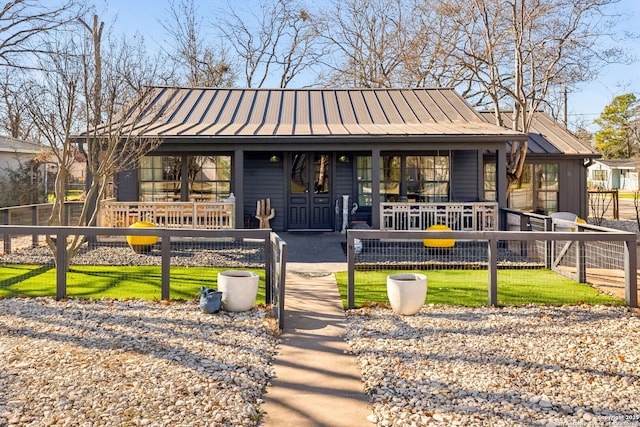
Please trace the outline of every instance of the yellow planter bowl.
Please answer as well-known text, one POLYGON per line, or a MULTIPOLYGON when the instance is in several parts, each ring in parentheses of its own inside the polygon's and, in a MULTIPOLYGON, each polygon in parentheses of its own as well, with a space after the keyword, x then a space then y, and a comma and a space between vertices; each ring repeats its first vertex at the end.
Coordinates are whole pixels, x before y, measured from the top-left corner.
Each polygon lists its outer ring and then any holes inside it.
MULTIPOLYGON (((425 247, 440 248, 449 248, 455 245, 455 239, 424 239, 423 243, 425 247)), ((441 224, 436 224, 427 228, 427 231, 452 231, 448 226, 441 224)))
MULTIPOLYGON (((157 244, 159 239, 158 236, 126 236, 126 239, 129 245, 137 252, 136 248, 142 248, 157 244)), ((129 226, 129 228, 153 228, 157 227, 156 225, 147 221, 139 221, 129 226)))

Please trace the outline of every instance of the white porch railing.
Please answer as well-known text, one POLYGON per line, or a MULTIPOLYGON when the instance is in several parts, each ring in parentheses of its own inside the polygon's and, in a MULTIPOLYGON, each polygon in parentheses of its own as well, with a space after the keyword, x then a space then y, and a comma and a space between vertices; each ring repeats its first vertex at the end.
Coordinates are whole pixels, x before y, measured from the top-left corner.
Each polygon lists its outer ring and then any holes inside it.
POLYGON ((193 228, 214 229, 235 228, 235 202, 127 202, 101 201, 100 206, 100 220, 99 225, 105 227, 126 227, 138 221, 148 221, 164 228, 193 228))
POLYGON ((454 202, 440 203, 381 203, 381 230, 409 230, 418 231, 425 230, 429 227, 436 224, 444 224, 453 230, 466 231, 491 231, 498 230, 498 204, 494 202, 480 202, 458 203, 454 202))

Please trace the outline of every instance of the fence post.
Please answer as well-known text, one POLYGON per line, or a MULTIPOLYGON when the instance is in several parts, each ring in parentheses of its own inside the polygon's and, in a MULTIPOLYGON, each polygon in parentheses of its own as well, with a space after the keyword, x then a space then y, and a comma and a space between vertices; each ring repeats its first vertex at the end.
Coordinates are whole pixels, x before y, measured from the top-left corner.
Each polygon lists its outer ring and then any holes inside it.
POLYGON ((637 284, 637 243, 635 237, 624 242, 625 250, 625 299, 627 304, 631 307, 638 307, 637 292, 638 291, 637 284))
POLYGON ((498 242, 496 236, 490 238, 488 242, 488 257, 489 255, 488 264, 489 284, 488 295, 488 302, 489 306, 497 306, 497 264, 498 242))
POLYGON ((171 251, 171 237, 165 228, 161 233, 161 299, 165 301, 170 301, 170 285, 171 251))
POLYGON ((66 298, 67 258, 67 234, 58 229, 56 236, 56 299, 59 300, 66 298))
MULTIPOLYGON (((9 234, 4 234, 3 239, 3 243, 4 247, 3 249, 6 254, 11 253, 11 235, 9 234)), ((3 212, 3 224, 5 225, 9 225, 10 219, 10 213, 9 209, 4 209, 3 212)))
MULTIPOLYGON (((39 210, 38 205, 33 205, 32 208, 32 225, 37 226, 39 226, 39 210)), ((38 244, 39 236, 36 234, 32 234, 32 246, 37 248, 38 244)))
MULTIPOLYGON (((587 283, 586 261, 585 258, 586 254, 585 249, 585 241, 582 239, 577 239, 576 243, 576 276, 577 282, 582 283, 587 283)), ((578 232, 581 231, 578 226, 578 232)))
POLYGON ((352 310, 355 306, 354 296, 355 276, 355 260, 354 243, 354 239, 350 230, 347 230, 347 256, 348 278, 348 308, 352 310))
MULTIPOLYGON (((555 245, 554 244, 555 241, 551 239, 547 239, 545 242, 545 267, 548 269, 552 269, 553 265, 553 259, 554 253, 553 255, 555 245)), ((553 221, 551 217, 548 217, 544 219, 545 226, 543 230, 547 232, 549 231, 553 231, 553 221)))
MULTIPOLYGON (((529 226, 529 217, 524 215, 525 214, 520 213, 519 216, 520 231, 529 231, 530 227, 529 226)), ((520 242, 520 247, 521 255, 525 257, 528 256, 528 241, 524 240, 520 242)))
POLYGON ((273 281, 272 283, 273 273, 273 263, 275 259, 273 252, 273 248, 271 242, 271 229, 268 229, 264 238, 264 248, 263 248, 265 263, 265 304, 272 304, 273 281))

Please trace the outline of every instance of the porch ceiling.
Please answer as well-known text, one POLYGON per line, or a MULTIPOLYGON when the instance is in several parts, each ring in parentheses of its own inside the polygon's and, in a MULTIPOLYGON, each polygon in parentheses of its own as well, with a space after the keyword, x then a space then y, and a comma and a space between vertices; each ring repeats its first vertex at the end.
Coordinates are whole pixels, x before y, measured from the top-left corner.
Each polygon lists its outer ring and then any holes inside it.
POLYGON ((482 140, 494 139, 498 141, 525 140, 525 135, 487 122, 452 89, 235 89, 168 87, 153 87, 151 106, 146 111, 134 132, 149 137, 190 139, 199 138, 233 139, 240 137, 245 139, 283 137, 297 138, 341 136, 372 137, 405 136, 419 137, 423 140, 453 140, 458 136, 467 141, 476 136, 482 140))

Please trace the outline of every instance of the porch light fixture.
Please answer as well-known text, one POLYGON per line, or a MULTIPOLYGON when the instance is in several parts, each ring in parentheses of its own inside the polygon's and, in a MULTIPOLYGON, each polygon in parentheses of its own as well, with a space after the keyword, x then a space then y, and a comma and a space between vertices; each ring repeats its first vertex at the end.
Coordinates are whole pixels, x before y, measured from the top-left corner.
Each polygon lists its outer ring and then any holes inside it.
POLYGON ((341 155, 338 157, 338 161, 342 163, 346 163, 350 162, 350 160, 349 156, 345 155, 341 155))
POLYGON ((281 161, 281 158, 277 155, 272 155, 271 157, 270 155, 269 162, 272 163, 277 163, 281 161))

